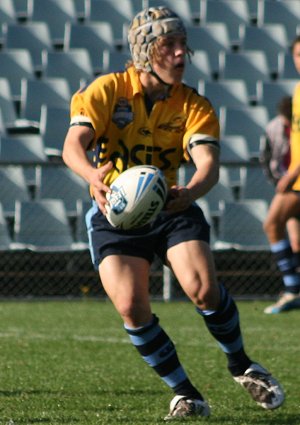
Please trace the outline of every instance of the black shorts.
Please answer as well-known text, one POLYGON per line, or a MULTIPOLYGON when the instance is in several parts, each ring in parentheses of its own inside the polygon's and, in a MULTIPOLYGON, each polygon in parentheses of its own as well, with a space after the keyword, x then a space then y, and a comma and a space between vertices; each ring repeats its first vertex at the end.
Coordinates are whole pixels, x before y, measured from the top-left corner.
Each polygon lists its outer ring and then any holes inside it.
POLYGON ((88 231, 91 256, 95 268, 97 269, 101 261, 108 255, 124 255, 133 256, 146 259, 151 263, 153 261, 155 254, 165 263, 166 253, 169 248, 184 241, 195 240, 201 240, 209 243, 209 231, 210 227, 206 220, 200 207, 195 203, 183 212, 172 214, 162 211, 152 223, 137 229, 129 230, 114 229, 100 211, 94 201, 93 207, 86 213, 86 222, 88 231))

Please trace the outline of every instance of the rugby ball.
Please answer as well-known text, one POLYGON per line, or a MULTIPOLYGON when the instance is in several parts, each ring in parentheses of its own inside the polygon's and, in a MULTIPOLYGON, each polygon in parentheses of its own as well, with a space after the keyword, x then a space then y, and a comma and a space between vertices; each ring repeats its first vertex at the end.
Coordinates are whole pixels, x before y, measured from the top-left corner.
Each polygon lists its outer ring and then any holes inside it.
POLYGON ((140 166, 135 166, 126 170, 118 176, 110 186, 112 192, 107 194, 108 205, 106 205, 107 214, 106 217, 110 224, 115 227, 126 230, 141 227, 152 221, 162 209, 166 201, 168 188, 164 175, 157 167, 153 166, 142 165, 140 166))

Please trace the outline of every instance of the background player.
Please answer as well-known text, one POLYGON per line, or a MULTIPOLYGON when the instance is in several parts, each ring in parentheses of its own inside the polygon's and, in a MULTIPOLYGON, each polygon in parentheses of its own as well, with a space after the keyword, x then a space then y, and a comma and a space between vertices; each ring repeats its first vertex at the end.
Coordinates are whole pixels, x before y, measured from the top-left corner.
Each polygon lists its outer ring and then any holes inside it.
MULTIPOLYGON (((271 249, 273 253, 279 269, 282 273, 284 286, 285 288, 283 292, 276 303, 267 307, 264 313, 271 314, 276 314, 296 308, 300 308, 300 275, 299 271, 300 261, 300 248, 298 244, 291 242, 286 233, 286 224, 292 218, 300 220, 300 83, 298 83, 295 89, 292 104, 292 124, 290 145, 291 151, 291 160, 288 171, 279 181, 276 188, 276 194, 273 199, 264 225, 264 229, 270 243, 271 249)), ((295 38, 292 47, 293 57, 296 69, 300 74, 300 36, 295 38)), ((299 234, 294 237, 299 238, 299 234)))

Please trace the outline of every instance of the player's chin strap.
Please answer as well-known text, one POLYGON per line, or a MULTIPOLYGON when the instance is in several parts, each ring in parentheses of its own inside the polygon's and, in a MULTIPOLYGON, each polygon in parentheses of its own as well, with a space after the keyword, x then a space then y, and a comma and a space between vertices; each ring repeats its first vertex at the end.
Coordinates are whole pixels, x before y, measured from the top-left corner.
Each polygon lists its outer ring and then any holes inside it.
POLYGON ((167 83, 161 79, 161 78, 151 67, 151 71, 149 73, 153 76, 168 89, 169 92, 170 88, 171 90, 172 84, 167 83))

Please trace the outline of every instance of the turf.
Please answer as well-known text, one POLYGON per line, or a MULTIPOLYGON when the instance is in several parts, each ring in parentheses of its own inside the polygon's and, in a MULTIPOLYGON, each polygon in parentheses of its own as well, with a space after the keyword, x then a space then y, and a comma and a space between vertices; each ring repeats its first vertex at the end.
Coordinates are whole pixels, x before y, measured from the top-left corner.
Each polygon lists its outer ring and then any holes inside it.
MULTIPOLYGON (((111 424, 146 425, 162 424, 172 395, 170 391, 143 361, 129 342, 120 319, 109 302, 87 301, 0 302, 0 358, 1 362, 0 385, 0 424, 8 425, 19 424, 59 424, 78 425, 111 424)), ((286 402, 279 410, 265 411, 255 404, 244 390, 234 383, 226 368, 225 357, 207 331, 202 320, 187 302, 162 303, 158 302, 153 303, 153 310, 160 318, 161 323, 176 343, 178 353, 190 377, 212 406, 212 416, 196 422, 214 425, 300 425, 299 398, 299 347, 300 341, 299 310, 276 316, 266 316, 262 312, 266 302, 238 302, 247 352, 255 359, 271 370, 281 380, 286 392, 286 402)))

